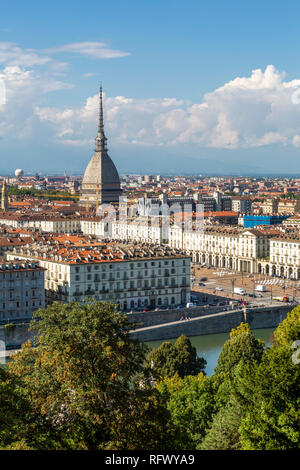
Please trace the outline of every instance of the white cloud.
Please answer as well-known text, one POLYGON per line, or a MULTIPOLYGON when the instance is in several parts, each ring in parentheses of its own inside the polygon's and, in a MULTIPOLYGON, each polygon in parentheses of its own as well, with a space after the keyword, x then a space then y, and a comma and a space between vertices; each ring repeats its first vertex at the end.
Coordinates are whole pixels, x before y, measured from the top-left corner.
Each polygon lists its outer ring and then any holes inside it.
POLYGON ((75 43, 67 44, 54 48, 47 49, 43 51, 49 54, 53 54, 65 52, 78 54, 86 56, 93 59, 103 59, 118 58, 130 55, 129 53, 109 48, 106 43, 94 41, 95 42, 79 42, 75 43))
MULTIPOLYGON (((106 130, 113 143, 127 143, 145 145, 162 145, 195 144, 202 147, 229 148, 230 149, 256 147, 278 144, 299 146, 300 129, 300 105, 293 104, 292 95, 300 84, 300 80, 284 81, 285 75, 277 71, 274 66, 269 66, 264 70, 254 70, 249 77, 238 77, 204 96, 201 103, 191 104, 171 98, 159 99, 135 99, 122 96, 104 97, 104 104, 106 115, 106 130)), ((98 107, 98 95, 88 98, 84 107, 64 110, 53 108, 36 107, 36 113, 41 121, 50 125, 58 138, 65 144, 71 144, 70 139, 65 139, 66 133, 72 134, 72 142, 86 140, 86 135, 91 139, 95 136, 98 107)))
MULTIPOLYGON (((204 95, 202 102, 193 104, 174 98, 150 99, 138 99, 121 96, 109 97, 104 94, 105 128, 110 144, 129 144, 151 146, 174 146, 190 144, 200 147, 224 148, 231 149, 260 147, 270 145, 281 145, 300 146, 300 106, 295 99, 295 95, 300 87, 300 79, 286 81, 284 73, 278 71, 271 65, 264 70, 255 70, 247 77, 238 77, 211 92, 204 95)), ((92 142, 96 135, 98 110, 98 94, 88 97, 82 107, 63 107, 43 106, 43 95, 48 92, 70 87, 72 85, 61 81, 57 75, 64 72, 64 64, 55 68, 55 61, 50 61, 46 66, 46 70, 42 73, 38 64, 28 69, 23 67, 7 65, 0 76, 5 81, 7 88, 7 105, 0 107, 0 135, 12 135, 20 137, 38 132, 42 123, 43 130, 49 137, 65 145, 80 146, 92 142)))
MULTIPOLYGON (((108 48, 105 43, 93 42, 84 42, 64 45, 51 50, 23 49, 13 42, 0 42, 0 82, 1 86, 0 93, 0 138, 3 137, 19 139, 27 137, 40 136, 40 121, 35 112, 35 108, 45 102, 45 94, 64 89, 69 89, 74 86, 66 81, 66 75, 70 63, 54 60, 50 53, 67 52, 82 54, 94 58, 107 58, 120 57, 129 54, 108 48)), ((68 132, 72 132, 72 122, 68 129, 56 129, 59 139, 68 132)))
POLYGON ((21 67, 31 67, 48 63, 52 60, 49 56, 42 54, 35 50, 31 49, 22 49, 15 44, 10 42, 0 42, 0 63, 4 64, 15 65, 21 67))
POLYGON ((69 88, 73 86, 61 81, 51 74, 42 74, 33 69, 29 70, 16 66, 7 66, 0 73, 0 81, 5 87, 5 93, 6 97, 5 104, 0 107, 0 136, 3 137, 18 139, 35 136, 39 122, 34 112, 35 106, 41 103, 46 93, 69 88))

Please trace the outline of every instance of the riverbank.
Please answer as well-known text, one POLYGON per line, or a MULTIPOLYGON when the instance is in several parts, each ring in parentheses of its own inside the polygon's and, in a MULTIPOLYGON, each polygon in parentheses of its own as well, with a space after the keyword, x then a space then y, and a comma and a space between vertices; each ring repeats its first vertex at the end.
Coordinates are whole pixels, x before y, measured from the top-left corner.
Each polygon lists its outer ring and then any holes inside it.
MULTIPOLYGON (((195 336, 190 337, 190 341, 195 348, 199 357, 203 357, 207 362, 206 369, 205 371, 208 376, 212 375, 214 371, 214 367, 216 366, 218 358, 224 344, 229 338, 229 333, 220 333, 216 334, 195 336)), ((272 333, 274 332, 275 328, 268 328, 266 329, 258 329, 252 330, 256 338, 258 338, 265 342, 266 346, 270 346, 272 333)), ((162 344, 163 340, 154 341, 146 342, 144 343, 151 349, 157 348, 162 344)), ((168 340, 173 343, 178 339, 174 337, 168 340)))

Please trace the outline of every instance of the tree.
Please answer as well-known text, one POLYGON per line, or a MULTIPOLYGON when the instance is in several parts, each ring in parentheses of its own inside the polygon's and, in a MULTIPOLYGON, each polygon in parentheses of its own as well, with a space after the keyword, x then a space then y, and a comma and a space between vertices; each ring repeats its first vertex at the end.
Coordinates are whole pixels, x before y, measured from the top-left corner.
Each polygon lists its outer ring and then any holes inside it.
POLYGON ((151 368, 153 375, 158 378, 165 377, 173 377, 176 373, 182 378, 187 375, 197 375, 204 370, 206 363, 204 359, 197 356, 196 348, 192 346, 188 336, 182 335, 175 341, 174 345, 170 342, 164 342, 157 348, 152 350, 149 355, 147 361, 147 365, 149 369, 151 368))
POLYGON ((35 313, 35 319, 31 328, 37 333, 36 348, 28 342, 9 364, 10 374, 19 380, 23 394, 29 401, 35 413, 43 417, 55 431, 58 442, 64 449, 161 449, 164 445, 168 448, 168 435, 165 425, 167 418, 165 409, 161 406, 159 392, 150 385, 150 379, 144 369, 147 347, 138 341, 131 339, 129 332, 130 325, 125 315, 117 311, 115 305, 102 302, 91 301, 85 304, 75 303, 62 304, 56 303, 35 313))
POLYGON ((212 423, 203 440, 197 447, 198 450, 240 450, 241 448, 239 428, 241 423, 241 411, 239 406, 231 402, 219 410, 219 412, 214 415, 212 423))
POLYGON ((0 449, 38 449, 47 443, 48 448, 60 448, 53 438, 53 430, 43 418, 43 417, 36 413, 25 394, 20 391, 18 380, 9 373, 4 366, 0 366, 0 449))
POLYGON ((299 415, 300 395, 299 391, 300 377, 299 364, 294 364, 292 360, 292 351, 290 347, 277 346, 266 350, 260 364, 249 365, 241 370, 239 379, 236 381, 237 399, 243 412, 240 429, 242 448, 246 450, 275 450, 298 449, 300 444, 300 424, 299 415))
POLYGON ((230 334, 230 339, 226 341, 218 358, 217 365, 215 369, 215 374, 225 373, 228 377, 232 377, 234 373, 234 368, 242 361, 245 363, 251 363, 258 361, 260 361, 264 350, 264 344, 260 339, 256 339, 248 324, 242 322, 237 328, 232 330, 230 334))
POLYGON ((289 347, 295 341, 300 339, 300 306, 298 306, 288 313, 286 319, 282 321, 280 325, 279 325, 274 333, 274 337, 275 345, 289 347))
POLYGON ((174 449, 195 449, 205 435, 206 430, 212 420, 213 415, 217 410, 215 398, 216 390, 214 380, 210 378, 206 378, 202 372, 196 376, 186 376, 181 379, 177 373, 172 378, 166 377, 155 385, 159 391, 169 413, 169 418, 168 427, 174 437, 174 449))
POLYGON ((266 349, 260 362, 249 363, 243 368, 240 364, 236 370, 234 393, 243 413, 240 429, 242 449, 253 450, 274 450, 295 449, 299 448, 300 440, 300 424, 299 415, 300 395, 299 391, 300 377, 299 364, 295 363, 292 344, 295 340, 299 339, 299 326, 300 310, 297 306, 277 328, 274 333, 275 342, 271 348, 266 349))

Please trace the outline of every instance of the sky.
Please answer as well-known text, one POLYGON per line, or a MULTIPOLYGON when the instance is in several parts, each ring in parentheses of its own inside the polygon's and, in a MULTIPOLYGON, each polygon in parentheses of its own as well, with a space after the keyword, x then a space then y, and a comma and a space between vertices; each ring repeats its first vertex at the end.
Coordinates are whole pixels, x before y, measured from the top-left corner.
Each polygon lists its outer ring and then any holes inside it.
POLYGON ((103 84, 105 127, 110 155, 121 173, 184 174, 300 175, 300 40, 299 24, 300 2, 291 0, 244 0, 185 0, 127 0, 82 0, 41 2, 37 0, 16 0, 12 2, 0 2, 0 173, 12 174, 16 168, 23 168, 26 173, 59 174, 81 174, 92 156, 97 129, 98 95, 100 80, 103 84))

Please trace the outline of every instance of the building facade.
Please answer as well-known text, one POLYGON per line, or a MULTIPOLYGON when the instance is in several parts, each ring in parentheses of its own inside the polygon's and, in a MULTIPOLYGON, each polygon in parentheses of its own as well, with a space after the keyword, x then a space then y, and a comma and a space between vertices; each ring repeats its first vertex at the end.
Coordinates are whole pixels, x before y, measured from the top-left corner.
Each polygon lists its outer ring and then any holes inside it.
POLYGON ((56 252, 38 247, 29 249, 16 249, 11 253, 6 254, 9 260, 17 260, 38 261, 45 270, 45 285, 47 302, 51 303, 55 300, 66 302, 75 301, 82 301, 86 298, 92 297, 100 301, 112 301, 118 304, 122 310, 127 310, 139 308, 153 308, 163 306, 174 306, 184 304, 190 300, 190 256, 179 254, 166 247, 145 246, 138 248, 134 246, 128 247, 114 245, 113 249, 105 246, 102 250, 82 250, 64 249, 56 252))
POLYGON ((12 260, 9 262, 0 262, 0 323, 16 322, 24 320, 27 321, 31 319, 34 311, 45 306, 44 270, 35 260, 25 260, 21 262, 12 260))

